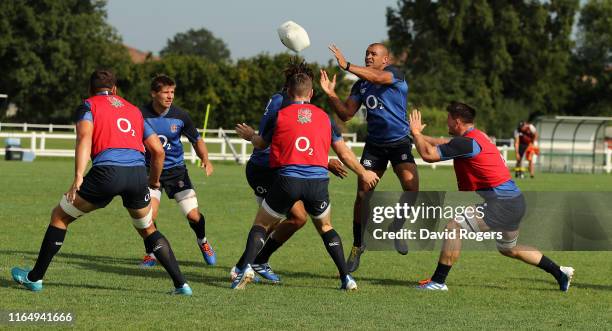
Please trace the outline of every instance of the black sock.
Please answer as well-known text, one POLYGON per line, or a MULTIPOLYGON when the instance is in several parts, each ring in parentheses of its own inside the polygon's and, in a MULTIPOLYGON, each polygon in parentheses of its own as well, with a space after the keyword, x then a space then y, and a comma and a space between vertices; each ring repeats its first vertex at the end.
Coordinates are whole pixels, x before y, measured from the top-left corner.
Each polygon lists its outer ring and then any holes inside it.
POLYGON ((439 262, 438 263, 437 267, 431 279, 433 281, 440 284, 444 284, 450 270, 452 266, 443 264, 439 262))
POLYGON ((28 280, 35 282, 43 278, 54 256, 60 249, 63 243, 67 230, 58 228, 51 225, 49 225, 46 232, 43 240, 41 246, 37 260, 33 269, 28 273, 28 280))
POLYGON ((547 257, 543 255, 540 261, 537 266, 543 270, 549 273, 554 276, 557 281, 561 280, 562 275, 562 271, 561 271, 559 266, 547 257))
POLYGON ((353 246, 356 247, 361 247, 362 245, 362 228, 361 223, 359 223, 353 222, 353 246))
POLYGON ((236 264, 235 267, 240 269, 240 265, 241 266, 243 265, 245 260, 246 250, 245 250, 236 264))
MULTIPOLYGON (((147 245, 145 241, 144 243, 145 249, 145 253, 148 255, 152 254, 152 252, 148 246, 147 245)), ((154 220, 153 224, 157 230, 157 225, 155 221, 154 220)))
POLYGON ((389 230, 391 230, 395 232, 400 231, 404 226, 406 219, 404 218, 395 218, 391 223, 389 230))
POLYGON ((195 234, 198 239, 202 239, 205 238, 205 220, 204 216, 200 212, 200 218, 198 222, 196 223, 190 221, 188 222, 195 234))
MULTIPOLYGON (((152 252, 148 246, 147 246, 146 242, 144 242, 145 250, 146 254, 148 255, 152 254, 152 252)), ((157 230, 157 227, 156 222, 153 222, 153 224, 157 230)))
POLYGON ((341 279, 348 274, 348 270, 345 259, 344 254, 342 242, 340 237, 336 231, 333 229, 327 232, 326 232, 321 235, 326 249, 328 253, 331 257, 338 269, 341 279))
POLYGON ((256 256, 261 249, 264 245, 266 234, 266 229, 258 225, 253 225, 248 235, 247 242, 244 253, 243 254, 244 258, 242 263, 236 265, 240 270, 244 270, 247 264, 252 264, 256 256))
POLYGON ((263 247, 256 257, 254 261, 255 264, 259 264, 268 263, 270 257, 277 249, 283 245, 283 242, 279 242, 270 236, 267 241, 265 243, 263 247))
POLYGON ((180 270, 179 266, 168 241, 158 230, 144 239, 147 249, 153 252, 156 258, 169 274, 173 281, 175 288, 181 287, 187 282, 180 270))

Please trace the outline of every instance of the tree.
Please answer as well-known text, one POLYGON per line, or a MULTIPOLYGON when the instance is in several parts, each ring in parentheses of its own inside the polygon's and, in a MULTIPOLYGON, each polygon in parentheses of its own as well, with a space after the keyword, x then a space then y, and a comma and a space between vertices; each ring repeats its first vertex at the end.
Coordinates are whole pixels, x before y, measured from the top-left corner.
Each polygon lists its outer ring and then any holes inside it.
POLYGON ((575 97, 569 111, 575 114, 612 116, 612 2, 601 0, 591 0, 585 4, 581 11, 578 26, 578 33, 577 48, 573 58, 573 72, 575 97))
MULTIPOLYGON (((212 111, 207 125, 211 128, 221 127, 230 128, 242 122, 257 126, 270 96, 281 89, 284 83, 283 71, 291 59, 291 55, 287 53, 273 55, 263 54, 240 60, 234 64, 222 62, 216 63, 200 56, 188 55, 169 55, 158 61, 153 61, 138 65, 120 86, 122 92, 132 101, 139 105, 149 101, 149 81, 155 74, 164 73, 174 78, 177 84, 175 96, 177 105, 189 112, 196 124, 202 123, 206 106, 210 104, 212 111)), ((345 74, 330 64, 325 68, 331 73, 339 74, 337 92, 347 95, 350 89, 349 82, 343 79, 345 74)), ((324 94, 315 81, 315 93, 312 101, 319 106, 326 108, 324 94)), ((317 78, 320 66, 316 64, 310 64, 317 78)))
POLYGON ((230 52, 222 39, 217 38, 208 30, 204 28, 201 28, 197 30, 191 29, 185 32, 176 34, 172 39, 167 41, 167 46, 159 53, 162 57, 170 55, 191 55, 200 56, 214 62, 226 61, 230 61, 230 52))
POLYGON ((106 15, 104 10, 105 2, 96 0, 85 1, 79 0, 34 0, 30 1, 0 1, 0 86, 0 90, 9 95, 10 101, 19 107, 16 120, 32 122, 70 122, 75 107, 87 96, 87 84, 90 73, 98 67, 112 68, 119 74, 129 71, 129 57, 114 29, 105 22, 106 15))
POLYGON ((531 112, 560 112, 570 96, 568 65, 569 67, 572 42, 570 38, 574 15, 578 7, 578 0, 553 0, 546 2, 501 0, 497 1, 475 0, 403 0, 398 2, 398 9, 387 9, 387 21, 390 44, 393 54, 408 55, 404 64, 411 89, 409 101, 414 104, 442 107, 450 100, 461 99, 475 106, 479 111, 479 125, 488 128, 491 134, 508 135, 521 115, 505 114, 499 117, 498 110, 525 106, 531 112))

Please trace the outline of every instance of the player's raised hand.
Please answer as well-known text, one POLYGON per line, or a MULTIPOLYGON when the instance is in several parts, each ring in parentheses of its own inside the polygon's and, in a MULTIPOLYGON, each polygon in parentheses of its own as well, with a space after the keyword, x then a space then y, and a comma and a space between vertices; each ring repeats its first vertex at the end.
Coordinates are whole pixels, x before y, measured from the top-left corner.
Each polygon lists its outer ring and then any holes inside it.
POLYGON ((336 159, 330 159, 328 163, 328 170, 334 174, 336 176, 340 178, 345 178, 348 174, 341 161, 340 161, 336 159))
POLYGON ((413 136, 416 135, 421 134, 424 129, 427 125, 422 123, 422 119, 420 111, 417 110, 419 109, 415 109, 409 114, 411 132, 413 136))
POLYGON ((213 164, 209 161, 211 160, 206 160, 205 162, 201 162, 201 166, 200 166, 205 172, 206 176, 211 176, 214 170, 213 164))
POLYGON ((66 199, 67 197, 68 202, 73 203, 76 197, 76 193, 80 188, 83 182, 83 177, 81 176, 76 176, 71 186, 67 192, 65 193, 66 199))
POLYGON ((330 80, 326 71, 322 69, 320 71, 320 84, 323 90, 327 95, 331 95, 335 93, 336 79, 335 73, 332 79, 333 80, 330 80))
POLYGON ((332 53, 335 57, 339 66, 341 69, 345 69, 347 65, 347 62, 344 56, 341 51, 336 45, 332 43, 328 47, 332 53))
POLYGON ((372 171, 368 170, 367 170, 360 176, 363 181, 370 190, 375 188, 378 183, 380 179, 376 173, 372 171))
POLYGON ((240 123, 242 124, 237 124, 235 129, 238 134, 244 139, 250 142, 255 134, 255 130, 248 125, 244 123, 240 123))

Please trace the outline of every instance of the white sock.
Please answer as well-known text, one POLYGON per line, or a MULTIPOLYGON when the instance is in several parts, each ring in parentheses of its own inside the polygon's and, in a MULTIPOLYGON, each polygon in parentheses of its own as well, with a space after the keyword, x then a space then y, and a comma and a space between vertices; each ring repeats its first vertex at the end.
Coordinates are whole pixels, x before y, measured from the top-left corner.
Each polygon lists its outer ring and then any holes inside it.
POLYGON ((200 246, 205 243, 207 242, 207 241, 206 237, 205 237, 201 239, 197 239, 198 245, 200 246))

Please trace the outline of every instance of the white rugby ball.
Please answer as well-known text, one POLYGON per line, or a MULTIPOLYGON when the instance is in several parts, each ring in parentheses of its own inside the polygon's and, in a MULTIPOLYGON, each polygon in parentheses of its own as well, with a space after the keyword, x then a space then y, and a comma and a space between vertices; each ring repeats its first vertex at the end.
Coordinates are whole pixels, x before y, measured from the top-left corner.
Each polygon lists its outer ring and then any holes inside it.
POLYGON ((306 48, 310 46, 310 42, 309 37, 305 29, 296 23, 292 21, 287 21, 280 25, 278 29, 278 34, 281 41, 286 47, 296 52, 299 52, 306 48))

